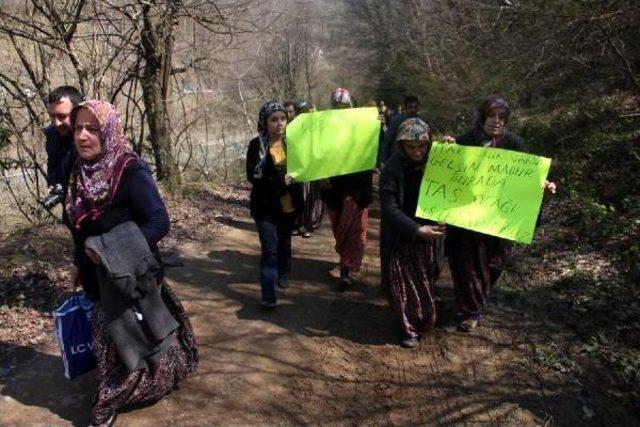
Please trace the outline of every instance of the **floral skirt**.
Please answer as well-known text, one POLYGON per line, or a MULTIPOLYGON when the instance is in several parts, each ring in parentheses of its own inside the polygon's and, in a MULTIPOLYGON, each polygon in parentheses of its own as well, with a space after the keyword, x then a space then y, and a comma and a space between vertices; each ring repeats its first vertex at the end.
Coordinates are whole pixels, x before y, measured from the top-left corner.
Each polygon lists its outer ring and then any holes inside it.
POLYGON ((346 196, 343 200, 343 205, 341 210, 327 209, 331 220, 332 229, 336 243, 335 248, 340 257, 340 268, 350 271, 359 271, 364 257, 367 233, 368 217, 368 208, 361 209, 351 196, 346 196))
POLYGON ((98 425, 106 423, 112 415, 127 407, 140 406, 156 402, 169 393, 183 379, 196 368, 198 361, 197 348, 191 324, 179 300, 166 282, 162 281, 160 285, 162 299, 179 324, 174 345, 170 346, 167 352, 157 363, 151 364, 141 369, 131 372, 123 365, 108 334, 103 312, 99 303, 94 307, 92 319, 95 357, 97 361, 98 375, 98 384, 91 416, 91 424, 98 425))
POLYGON ((388 297, 390 305, 399 320, 404 338, 417 338, 433 329, 436 321, 436 307, 434 291, 434 285, 440 273, 435 240, 428 241, 418 240, 414 242, 407 242, 399 246, 392 255, 390 264, 388 297))
POLYGON ((502 273, 510 246, 503 240, 499 238, 465 230, 460 231, 448 237, 448 257, 455 291, 456 307, 458 314, 464 317, 468 316, 479 315, 488 302, 491 289, 502 273))

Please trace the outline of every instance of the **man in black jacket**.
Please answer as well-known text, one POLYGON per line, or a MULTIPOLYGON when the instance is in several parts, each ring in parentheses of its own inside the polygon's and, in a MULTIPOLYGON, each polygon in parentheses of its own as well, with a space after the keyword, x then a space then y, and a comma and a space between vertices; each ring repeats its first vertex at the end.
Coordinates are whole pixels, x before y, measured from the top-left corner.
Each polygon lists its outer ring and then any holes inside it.
POLYGON ((424 120, 418 113, 420 107, 418 97, 411 95, 407 95, 404 100, 404 108, 402 112, 392 116, 387 126, 384 138, 381 142, 380 147, 379 161, 383 164, 390 159, 396 149, 395 144, 397 133, 401 123, 410 118, 420 118, 424 120))
POLYGON ((69 86, 60 86, 52 91, 49 95, 47 109, 52 123, 44 129, 46 140, 46 150, 48 158, 47 163, 47 183, 50 188, 59 183, 65 191, 71 171, 76 158, 76 152, 73 139, 73 129, 71 128, 70 115, 73 107, 82 101, 82 96, 76 88, 69 86))

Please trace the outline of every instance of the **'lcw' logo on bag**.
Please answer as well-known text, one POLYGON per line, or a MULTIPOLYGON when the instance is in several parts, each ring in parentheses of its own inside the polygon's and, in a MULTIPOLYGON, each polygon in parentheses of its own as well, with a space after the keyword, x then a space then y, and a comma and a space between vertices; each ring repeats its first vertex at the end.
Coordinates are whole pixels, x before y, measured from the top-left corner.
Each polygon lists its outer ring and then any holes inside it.
POLYGON ((93 303, 81 292, 72 296, 63 303, 53 314, 55 321, 55 331, 61 350, 65 376, 71 380, 95 368, 96 362, 93 352, 94 348, 92 337, 91 315, 93 303))
POLYGON ((93 349, 93 343, 88 343, 84 344, 79 344, 75 346, 71 346, 70 350, 72 355, 80 354, 85 352, 88 351, 92 351, 93 349))

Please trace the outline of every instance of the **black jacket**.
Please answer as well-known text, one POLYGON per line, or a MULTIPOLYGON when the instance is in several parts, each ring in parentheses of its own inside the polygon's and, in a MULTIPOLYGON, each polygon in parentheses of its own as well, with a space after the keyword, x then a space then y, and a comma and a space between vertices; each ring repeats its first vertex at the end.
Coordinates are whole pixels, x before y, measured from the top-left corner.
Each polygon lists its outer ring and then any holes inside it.
POLYGON ((333 210, 341 210, 344 196, 348 195, 352 196, 361 210, 365 208, 372 202, 372 183, 373 171, 365 171, 363 172, 353 173, 329 178, 331 188, 323 188, 321 194, 322 200, 326 203, 327 207, 333 210))
POLYGON ((168 233, 170 226, 170 222, 166 208, 146 164, 142 160, 128 165, 123 174, 118 188, 111 202, 95 220, 88 218, 82 221, 79 229, 71 227, 72 234, 74 241, 74 263, 79 269, 85 293, 94 301, 99 300, 99 295, 96 266, 85 253, 84 244, 88 237, 102 235, 118 225, 131 220, 136 223, 145 237, 150 248, 159 261, 158 241, 168 233))
POLYGON ((250 212, 252 217, 256 220, 260 220, 268 218, 276 218, 283 214, 280 199, 284 195, 288 193, 290 194, 296 213, 303 210, 303 206, 302 186, 299 184, 286 185, 285 180, 285 171, 276 168, 269 153, 266 154, 267 160, 263 172, 262 177, 258 179, 254 177, 255 168, 259 160, 259 156, 260 142, 258 136, 249 142, 246 160, 246 172, 247 180, 252 184, 252 188, 250 196, 250 212))
MULTIPOLYGON (((512 133, 505 129, 502 137, 497 142, 496 148, 504 149, 522 152, 528 152, 529 150, 522 138, 512 133)), ((456 138, 456 142, 461 145, 470 146, 483 146, 490 139, 481 131, 477 130, 473 130, 456 138)))
POLYGON ((47 185, 52 186, 56 184, 60 184, 66 189, 72 169, 77 156, 73 139, 72 137, 61 137, 55 130, 54 126, 50 125, 44 129, 46 138, 47 168, 47 185))
MULTIPOLYGON (((389 268, 393 251, 403 242, 416 240, 418 229, 422 224, 415 220, 413 213, 405 212, 405 170, 407 166, 404 159, 400 153, 395 152, 382 169, 379 187, 381 210, 380 252, 382 279, 383 287, 388 283, 389 268)), ((441 266, 444 255, 444 244, 443 239, 436 239, 437 264, 441 266)), ((425 224, 434 223, 424 219, 425 224)))

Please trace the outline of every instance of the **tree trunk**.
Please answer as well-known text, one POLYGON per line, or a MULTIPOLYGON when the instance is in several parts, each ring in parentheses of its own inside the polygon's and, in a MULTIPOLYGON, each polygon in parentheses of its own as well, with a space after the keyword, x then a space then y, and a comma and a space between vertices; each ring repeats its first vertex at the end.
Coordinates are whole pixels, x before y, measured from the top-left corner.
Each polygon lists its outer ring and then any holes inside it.
POLYGON ((167 9, 162 14, 152 10, 150 4, 145 2, 143 8, 143 31, 141 35, 142 54, 145 62, 142 85, 143 95, 149 129, 149 138, 153 150, 156 167, 157 178, 169 192, 175 193, 180 191, 181 183, 181 178, 177 162, 174 157, 166 95, 170 84, 173 44, 173 31, 176 21, 174 16, 178 6, 175 1, 167 0, 165 4, 167 9))

